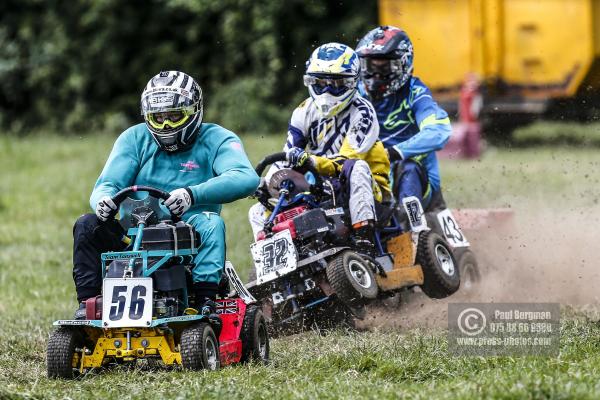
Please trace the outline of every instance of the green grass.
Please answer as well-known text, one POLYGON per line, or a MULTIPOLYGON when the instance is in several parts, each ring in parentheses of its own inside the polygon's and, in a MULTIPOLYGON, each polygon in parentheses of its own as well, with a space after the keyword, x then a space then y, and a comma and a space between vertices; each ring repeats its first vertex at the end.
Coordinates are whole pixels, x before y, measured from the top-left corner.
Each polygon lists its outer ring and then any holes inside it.
POLYGON ((516 129, 513 135, 514 142, 518 145, 522 145, 527 146, 545 144, 564 144, 578 146, 589 146, 600 147, 600 123, 596 122, 592 123, 558 122, 541 121, 516 129))
MULTIPOLYGON (((262 398, 266 397, 293 398, 592 398, 600 397, 599 369, 600 327, 584 318, 564 320, 560 356, 556 358, 457 358, 447 354, 444 330, 390 330, 348 334, 340 331, 322 338, 313 333, 275 340, 272 347, 273 364, 229 367, 217 373, 169 371, 154 372, 117 370, 86 376, 83 380, 71 382, 48 380, 45 376, 45 347, 52 320, 69 317, 76 306, 71 275, 72 224, 79 215, 88 211, 89 194, 110 150, 114 137, 92 135, 79 138, 42 135, 24 138, 0 136, 0 397, 61 398, 262 398)), ((600 158, 595 150, 583 149, 546 148, 509 150, 491 149, 477 161, 441 162, 447 203, 462 207, 509 206, 521 211, 539 205, 585 207, 597 204, 600 197, 600 158)), ((251 240, 246 213, 251 200, 243 200, 225 207, 223 214, 227 224, 228 256, 243 277, 251 264, 247 250, 251 240)), ((283 137, 243 137, 246 148, 254 163, 263 155, 281 148, 283 137)))

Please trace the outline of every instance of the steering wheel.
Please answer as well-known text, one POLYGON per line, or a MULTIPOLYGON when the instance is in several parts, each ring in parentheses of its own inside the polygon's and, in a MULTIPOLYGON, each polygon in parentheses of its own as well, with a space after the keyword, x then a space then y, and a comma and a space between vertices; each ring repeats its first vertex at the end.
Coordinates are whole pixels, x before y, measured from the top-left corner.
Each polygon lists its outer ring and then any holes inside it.
MULTIPOLYGON (((311 186, 311 191, 315 191, 317 193, 323 193, 323 179, 318 173, 315 167, 310 163, 308 163, 300 167, 295 167, 291 169, 301 172, 311 172, 315 179, 315 184, 311 186)), ((255 170, 258 175, 261 176, 267 166, 276 162, 287 161, 286 152, 277 152, 279 153, 274 153, 267 156, 257 164, 255 170)))
MULTIPOLYGON (((135 185, 123 189, 113 196, 111 199, 116 206, 118 211, 122 202, 129 197, 129 195, 135 192, 147 192, 149 196, 162 200, 166 200, 170 197, 169 193, 159 189, 148 186, 139 185, 135 185)), ((180 221, 180 217, 175 215, 170 211, 170 215, 173 222, 177 222, 180 221)))

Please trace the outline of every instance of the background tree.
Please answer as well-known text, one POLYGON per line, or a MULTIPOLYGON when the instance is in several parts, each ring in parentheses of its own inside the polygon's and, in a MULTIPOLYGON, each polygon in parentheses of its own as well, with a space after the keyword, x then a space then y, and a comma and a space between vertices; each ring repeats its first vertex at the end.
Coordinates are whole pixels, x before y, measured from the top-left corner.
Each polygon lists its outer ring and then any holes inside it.
POLYGON ((188 72, 199 81, 205 93, 207 119, 237 131, 270 133, 284 131, 292 108, 307 94, 301 80, 305 62, 315 46, 328 41, 339 41, 354 47, 359 38, 377 23, 376 2, 351 1, 263 0, 70 0, 4 0, 0 6, 0 125, 4 131, 26 132, 32 129, 43 128, 81 134, 97 129, 119 130, 136 121, 142 121, 139 112, 139 93, 149 78, 160 70, 177 69, 188 72))

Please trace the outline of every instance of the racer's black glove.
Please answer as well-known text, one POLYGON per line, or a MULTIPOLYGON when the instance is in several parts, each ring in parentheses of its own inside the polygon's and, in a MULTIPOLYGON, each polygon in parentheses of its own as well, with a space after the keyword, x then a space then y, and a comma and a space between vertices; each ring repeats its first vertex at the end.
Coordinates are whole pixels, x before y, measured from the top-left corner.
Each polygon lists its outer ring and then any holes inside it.
POLYGON ((255 191, 250 197, 253 198, 257 199, 262 205, 267 204, 270 197, 265 178, 261 177, 260 179, 260 183, 258 187, 255 191))

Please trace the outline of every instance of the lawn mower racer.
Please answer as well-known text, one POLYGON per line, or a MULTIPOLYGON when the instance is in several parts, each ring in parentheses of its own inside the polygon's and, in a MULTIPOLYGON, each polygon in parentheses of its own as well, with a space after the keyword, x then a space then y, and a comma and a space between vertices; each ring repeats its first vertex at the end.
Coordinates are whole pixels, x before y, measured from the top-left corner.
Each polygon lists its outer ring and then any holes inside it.
MULTIPOLYGON (((399 212, 393 202, 378 204, 378 219, 374 231, 374 250, 358 245, 355 240, 347 204, 336 194, 332 180, 320 176, 313 164, 307 163, 300 167, 279 169, 272 175, 266 188, 267 194, 259 193, 259 200, 271 213, 251 248, 255 269, 246 287, 262 306, 263 312, 278 333, 293 333, 310 326, 329 327, 342 323, 353 325, 355 317, 364 318, 366 304, 371 300, 393 298, 402 289, 420 285, 424 293, 433 298, 443 298, 455 292, 460 284, 460 277, 450 247, 444 239, 424 225, 417 209, 411 209, 405 203, 403 213, 399 212), (410 215, 412 229, 407 230, 397 217, 402 214, 410 215)), ((269 155, 256 166, 257 173, 261 174, 267 165, 287 159, 286 152, 269 155)))
POLYGON ((194 287, 192 275, 194 260, 202 250, 201 237, 190 224, 185 223, 175 215, 165 216, 156 199, 167 200, 171 194, 151 187, 133 185, 117 193, 111 200, 121 211, 122 217, 119 222, 127 231, 127 236, 133 243, 130 249, 115 252, 109 251, 101 254, 102 294, 85 301, 85 317, 81 319, 56 321, 54 325, 58 327, 50 336, 47 346, 47 373, 50 378, 73 378, 90 369, 125 363, 133 363, 139 359, 151 361, 153 365, 180 365, 188 369, 218 369, 223 365, 252 360, 267 362, 269 355, 268 329, 261 310, 244 287, 230 262, 225 262, 225 272, 216 301, 202 299, 202 308, 198 309, 198 299, 189 295, 194 287), (139 192, 148 192, 149 196, 139 201, 128 198, 139 192), (233 286, 237 296, 228 294, 229 283, 233 286))
POLYGON ((200 236, 202 247, 194 258, 193 279, 193 294, 199 308, 204 300, 212 300, 216 294, 225 260, 225 225, 219 214, 223 203, 231 202, 253 193, 260 182, 244 151, 240 139, 233 133, 215 124, 203 123, 202 91, 193 78, 181 72, 167 71, 154 76, 148 83, 141 96, 141 107, 145 122, 129 128, 119 136, 90 197, 90 205, 97 213, 84 215, 74 225, 73 273, 78 299, 82 304, 77 317, 84 314, 84 301, 101 293, 100 253, 108 251, 121 250, 127 246, 127 240, 123 240, 123 229, 114 221, 107 221, 118 209, 111 199, 119 190, 134 185, 142 185, 163 188, 171 193, 164 203, 172 213, 194 227, 200 236))
MULTIPOLYGON (((338 43, 328 43, 316 48, 308 60, 304 82, 311 96, 295 109, 290 120, 287 141, 284 147, 289 165, 300 167, 306 163, 314 164, 319 174, 336 178, 332 182, 338 195, 343 196, 349 204, 349 210, 356 245, 373 249, 373 228, 375 220, 375 200, 380 201, 390 193, 388 178, 389 174, 389 162, 383 146, 378 140, 378 126, 372 105, 357 93, 356 88, 359 71, 358 57, 350 47, 338 43)), ((249 210, 249 217, 255 237, 263 227, 267 210, 262 203, 258 203, 249 210)), ((279 162, 270 169, 266 180, 283 165, 279 162)))
POLYGON ((413 76, 413 46, 406 32, 392 26, 380 26, 367 33, 355 48, 361 63, 361 80, 358 85, 359 91, 363 96, 371 101, 375 109, 380 129, 379 137, 388 152, 392 167, 393 192, 399 203, 407 202, 425 210, 427 214, 427 221, 433 230, 443 235, 452 247, 461 269, 462 277, 467 279, 469 284, 480 279, 474 254, 469 249, 469 244, 451 212, 446 207, 441 190, 439 167, 435 152, 443 148, 450 136, 452 131, 447 113, 436 103, 429 88, 418 78, 413 76))
POLYGON ((164 201, 165 211, 185 220, 199 236, 200 247, 193 257, 191 294, 192 306, 197 310, 207 307, 210 314, 215 312, 214 302, 225 262, 225 226, 219 215, 221 204, 244 197, 254 192, 259 180, 247 158, 240 140, 235 134, 217 125, 202 122, 203 110, 202 91, 194 79, 185 73, 167 70, 158 74, 149 81, 141 96, 141 108, 145 122, 129 128, 119 136, 91 195, 90 203, 96 214, 87 214, 78 219, 74 227, 73 274, 80 306, 75 315, 76 320, 85 318, 87 300, 101 294, 102 283, 101 254, 109 251, 124 250, 130 242, 122 227, 112 218, 119 209, 113 198, 120 190, 133 185, 166 188, 170 193, 164 201))
MULTIPOLYGON (((260 204, 251 207, 249 217, 257 242, 252 248, 256 269, 256 281, 251 289, 261 298, 272 302, 274 306, 286 303, 278 309, 292 307, 272 319, 279 325, 306 315, 305 311, 325 302, 335 294, 342 302, 333 303, 336 314, 340 305, 342 311, 353 310, 354 315, 362 316, 365 298, 377 298, 378 286, 373 272, 378 271, 383 280, 387 275, 385 268, 394 265, 390 258, 378 261, 376 257, 387 257, 378 235, 375 235, 376 211, 383 204, 393 204, 388 182, 389 172, 389 160, 378 137, 378 127, 371 104, 356 93, 358 70, 356 55, 348 46, 332 43, 317 48, 309 59, 304 80, 311 96, 296 109, 291 118, 285 152, 267 158, 256 168, 259 175, 267 165, 274 163, 258 193, 260 204), (286 160, 288 165, 300 170, 310 170, 317 184, 310 186, 298 172, 282 167, 281 160, 286 160), (311 294, 300 301, 295 298, 317 287, 316 282, 323 283, 315 299, 311 294), (295 234, 300 228, 295 225, 294 219, 309 230, 296 239, 295 234), (296 277, 311 277, 294 283, 283 275, 289 272, 296 277), (328 260, 333 260, 325 278, 312 276, 324 271, 328 260), (308 221, 316 222, 316 226, 307 226, 308 221), (312 154, 305 152, 307 146, 312 154), (321 179, 322 174, 330 179, 321 179), (299 188, 309 191, 304 194, 299 188), (265 288, 268 281, 270 289, 265 288)), ((423 283, 423 279, 413 277, 380 287, 389 293, 406 285, 423 283)), ((394 207, 389 205, 378 223, 387 223, 394 207)), ((451 275, 454 280, 450 285, 450 292, 458 287, 458 276, 451 275)), ((418 274, 419 267, 408 274, 418 274)))

